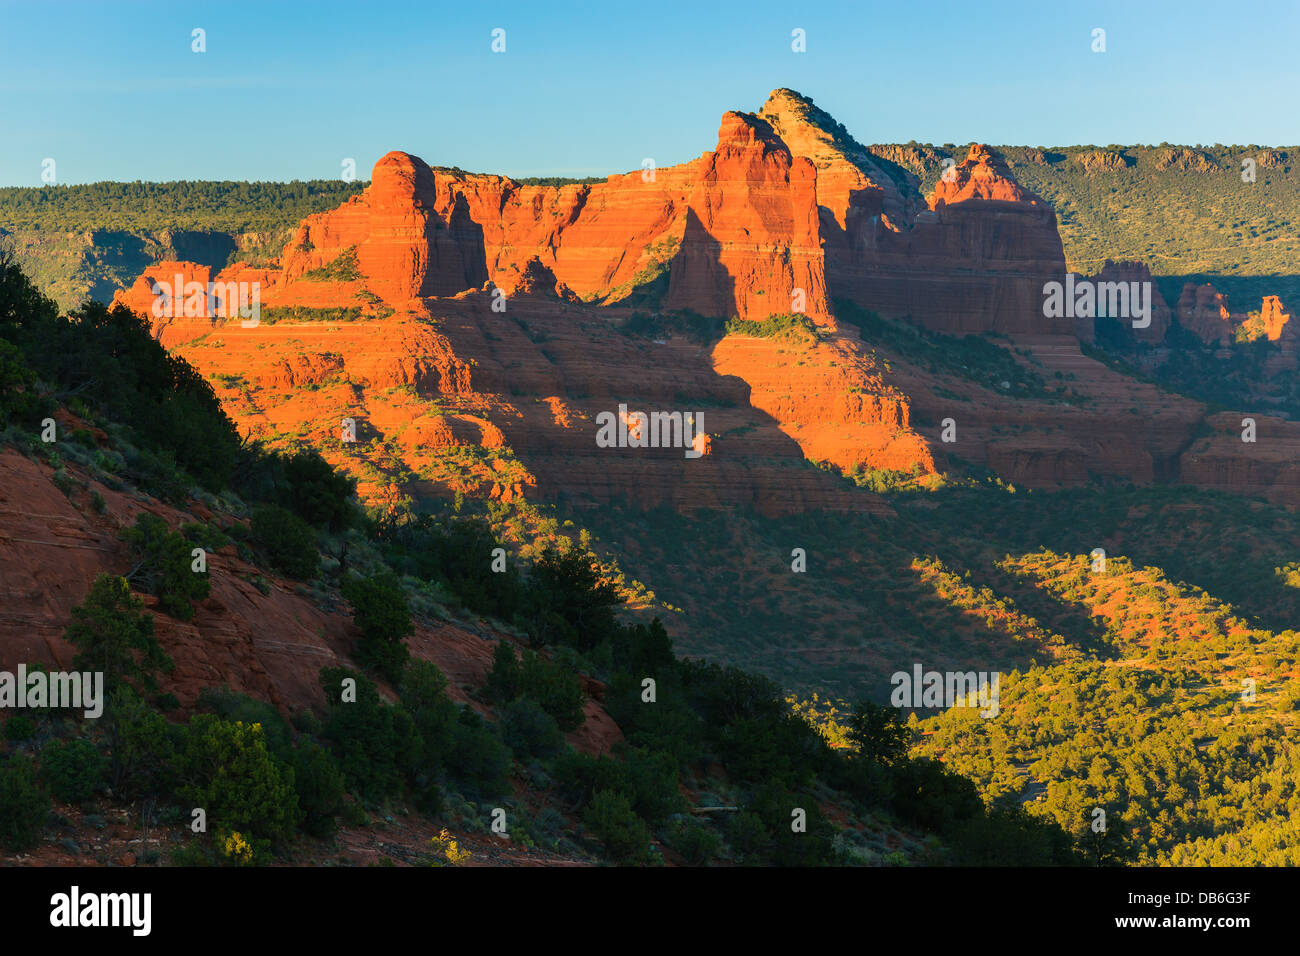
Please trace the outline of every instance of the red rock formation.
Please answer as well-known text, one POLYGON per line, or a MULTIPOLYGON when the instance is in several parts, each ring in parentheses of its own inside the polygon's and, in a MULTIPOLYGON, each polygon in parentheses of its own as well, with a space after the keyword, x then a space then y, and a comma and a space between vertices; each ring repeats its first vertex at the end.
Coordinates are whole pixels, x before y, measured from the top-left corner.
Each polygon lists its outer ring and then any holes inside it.
POLYGON ((829 313, 828 290, 890 315, 908 315, 929 327, 956 332, 1054 332, 1070 326, 1042 318, 1043 285, 1065 274, 1060 241, 1050 207, 1016 183, 1000 156, 979 145, 941 181, 923 214, 908 173, 891 172, 804 97, 779 89, 767 101, 764 116, 726 113, 716 149, 687 164, 610 177, 605 184, 552 187, 524 187, 506 178, 435 170, 407 153, 390 153, 376 164, 370 189, 333 211, 308 217, 286 249, 279 279, 264 294, 268 306, 362 305, 372 293, 394 308, 420 314, 419 298, 452 296, 490 281, 509 296, 547 290, 611 304, 619 301, 749 319, 800 310, 821 321, 829 313), (353 249, 363 279, 323 283, 305 278, 353 249))
POLYGON ((1014 179, 1003 157, 986 145, 974 144, 970 148, 967 158, 960 164, 951 167, 941 176, 929 201, 931 208, 936 210, 945 204, 981 200, 1033 205, 1044 201, 1019 185, 1014 179))
POLYGON ((819 236, 815 170, 809 162, 795 159, 766 121, 748 114, 728 113, 723 117, 717 149, 688 164, 620 175, 594 186, 526 187, 504 177, 435 172, 437 207, 443 214, 459 205, 482 232, 491 282, 502 289, 516 288, 529 262, 535 260, 581 298, 615 302, 667 275, 665 305, 705 314, 759 319, 792 310, 792 291, 801 288, 804 313, 822 317, 828 312, 819 236))
POLYGON ((336 210, 308 217, 285 249, 280 279, 266 304, 319 307, 370 292, 397 309, 421 311, 414 299, 450 296, 491 283, 509 295, 543 292, 617 302, 652 284, 675 307, 712 315, 754 318, 796 310, 791 293, 801 290, 803 312, 820 317, 828 312, 818 226, 815 171, 806 160, 796 160, 763 119, 739 114, 726 114, 716 150, 684 165, 611 177, 606 184, 553 187, 521 186, 508 178, 430 169, 422 160, 404 153, 390 153, 375 165, 371 187, 336 210), (329 265, 353 249, 365 283, 322 285, 305 279, 309 272, 329 265))
POLYGON ((434 174, 422 160, 402 152, 389 152, 374 165, 370 188, 338 210, 307 218, 288 248, 283 268, 287 278, 294 278, 311 269, 330 263, 349 248, 355 247, 358 263, 372 292, 397 305, 420 296, 447 296, 482 285, 488 279, 481 230, 471 219, 464 203, 444 210, 437 207, 434 174))
POLYGON ((167 346, 210 332, 214 325, 215 312, 208 294, 208 285, 212 277, 210 268, 196 263, 169 260, 156 263, 148 267, 131 286, 117 291, 111 303, 115 306, 121 304, 150 320, 156 337, 167 346))
MULTIPOLYGON (((1106 260, 1101 271, 1090 279, 1096 284, 1120 282, 1129 284, 1130 297, 1133 289, 1133 283, 1137 283, 1139 293, 1143 284, 1149 284, 1151 309, 1150 324, 1144 328, 1137 328, 1132 325, 1131 318, 1123 320, 1123 325, 1140 341, 1153 345, 1163 342, 1172 320, 1172 311, 1159 292, 1148 266, 1143 262, 1106 260)), ((1083 340, 1090 341, 1088 337, 1080 335, 1083 340)))
MULTIPOLYGON (((653 343, 663 355, 647 355, 648 342, 611 332, 586 301, 636 303, 653 291, 669 307, 753 317, 790 310, 789 293, 804 287, 810 314, 826 310, 826 287, 861 304, 945 331, 1090 338, 1088 324, 1043 318, 1044 286, 1066 275, 1055 218, 1047 204, 1015 182, 1000 155, 978 144, 937 183, 927 210, 909 218, 908 176, 871 155, 798 94, 777 90, 759 115, 724 115, 716 149, 689 163, 587 185, 530 188, 501 177, 434 170, 408 154, 390 154, 377 164, 372 187, 332 212, 308 217, 285 252, 281 271, 233 267, 216 278, 265 282, 267 303, 327 308, 363 301, 377 291, 400 315, 343 325, 308 321, 268 330, 223 326, 221 342, 198 342, 184 353, 213 379, 253 382, 253 400, 234 387, 221 389, 242 427, 266 436, 289 432, 335 437, 340 417, 356 417, 400 459, 401 471, 431 475, 396 491, 417 494, 477 490, 503 499, 538 491, 605 502, 632 493, 644 505, 753 505, 771 513, 832 504, 836 496, 816 478, 787 470, 785 463, 827 459, 841 466, 932 470, 931 450, 911 425, 910 406, 939 418, 946 401, 930 400, 925 381, 911 400, 867 358, 855 335, 828 326, 825 340, 808 347, 732 336, 717 345, 707 363, 685 339, 653 343), (626 399, 630 407, 676 408, 693 395, 710 408, 706 457, 597 455, 590 433, 595 414, 626 399), (497 449, 493 456, 454 478, 438 472, 440 452, 466 445, 497 449), (307 277, 355 249, 357 277, 307 277), (492 309, 494 286, 507 294, 509 310, 492 309), (424 403, 430 395, 452 404, 433 413, 424 403)), ((1181 408, 1170 435, 1139 437, 1120 454, 1116 440, 1063 440, 1051 416, 1073 416, 1086 432, 1096 415, 1059 404, 1045 411, 1042 442, 993 440, 1015 410, 992 413, 983 460, 1022 481, 1074 481, 1096 472, 1150 480, 1171 474, 1196 411, 1181 408)), ((1233 318, 1214 289, 1188 287, 1179 303, 1179 320, 1208 342, 1229 343, 1233 318)), ((202 267, 164 262, 120 297, 147 311, 155 278, 180 268, 184 281, 206 281, 202 267)), ((209 316, 158 324, 167 344, 194 339, 215 325, 209 316)), ((1097 282, 1151 282, 1144 264, 1107 262, 1097 282)), ((1261 314, 1270 338, 1295 346, 1280 303, 1271 299, 1261 314)), ((1151 326, 1134 333, 1150 343, 1162 340, 1171 313, 1155 292, 1151 326)), ((372 480, 362 491, 381 498, 396 487, 372 480)), ((361 470, 381 473, 397 463, 370 459, 361 470)), ((346 466, 356 450, 333 456, 346 466)), ((1109 428, 1109 412, 1094 423, 1109 428)))
POLYGON ((336 309, 355 306, 372 313, 376 306, 364 296, 366 281, 317 281, 302 279, 286 282, 284 270, 233 263, 214 277, 208 267, 190 262, 161 262, 147 269, 131 286, 114 294, 113 305, 121 304, 149 319, 156 337, 168 348, 193 340, 231 322, 260 323, 263 309, 289 306, 313 309, 336 309), (179 284, 186 290, 178 299, 171 289, 179 284))
MULTIPOLYGON (((795 155, 767 118, 737 112, 723 116, 716 149, 687 164, 613 177, 601 185, 525 187, 505 178, 431 169, 415 157, 393 152, 377 163, 371 188, 335 210, 306 218, 268 282, 266 305, 332 309, 378 295, 400 315, 340 325, 294 316, 290 325, 248 329, 225 323, 220 342, 198 342, 183 353, 214 380, 256 383, 220 389, 242 428, 262 436, 304 432, 332 447, 342 418, 353 417, 400 456, 402 471, 434 474, 442 450, 468 443, 518 452, 460 475, 396 487, 367 476, 361 490, 374 499, 465 489, 508 499, 534 488, 602 501, 634 493, 647 506, 668 499, 680 507, 739 504, 777 513, 808 507, 862 507, 862 496, 845 495, 802 466, 805 457, 851 467, 934 470, 929 448, 910 426, 908 406, 854 339, 837 332, 827 313, 826 269, 834 269, 840 288, 867 304, 951 331, 1041 329, 1042 284, 1065 271, 1054 219, 1047 205, 1015 183, 1000 156, 977 146, 936 190, 931 209, 919 216, 914 177, 873 156, 799 95, 777 90, 763 109, 805 155, 795 155), (705 365, 690 342, 663 343, 674 367, 652 368, 623 335, 596 335, 575 299, 634 303, 657 295, 666 307, 753 318, 794 310, 794 292, 802 290, 804 312, 824 322, 829 339, 806 350, 777 340, 727 339, 705 365), (692 394, 704 398, 709 426, 702 458, 596 455, 589 428, 595 414, 623 400, 671 410, 692 394), (487 283, 507 293, 509 311, 492 309, 487 283), (456 403, 432 415, 420 404, 428 394, 456 403), (356 278, 332 267, 355 250, 356 278), (629 367, 641 369, 640 382, 628 383, 629 367), (537 395, 537 409, 513 396, 537 395)), ((363 474, 373 477, 396 464, 360 453, 363 474)), ((195 338, 207 325, 167 333, 168 345, 195 338)), ((359 450, 343 448, 330 458, 348 468, 359 450)))
POLYGON ((1257 414, 1247 415, 1240 412, 1226 412, 1205 419, 1211 433, 1196 440, 1182 457, 1180 480, 1203 487, 1225 489, 1248 495, 1259 495, 1276 502, 1293 506, 1300 502, 1300 424, 1257 414), (1243 417, 1253 417, 1256 423, 1256 442, 1242 442, 1243 417))
POLYGON ((1269 339, 1277 343, 1277 350, 1266 357, 1264 370, 1267 377, 1287 372, 1295 372, 1300 366, 1300 324, 1292 321, 1293 316, 1285 308, 1278 296, 1266 296, 1262 304, 1260 320, 1269 339))
MULTIPOLYGON (((716 149, 687 164, 618 176, 598 184, 531 188, 501 177, 432 170, 406 153, 381 159, 371 188, 334 211, 307 218, 275 271, 233 266, 216 279, 267 282, 266 303, 330 308, 384 298, 389 306, 327 323, 303 316, 256 329, 202 315, 158 322, 159 332, 212 380, 242 429, 267 438, 291 434, 313 440, 333 462, 362 477, 362 493, 377 503, 460 491, 508 500, 533 493, 595 503, 629 499, 642 506, 755 507, 767 513, 881 506, 804 464, 809 460, 928 472, 942 449, 929 430, 951 415, 966 443, 953 453, 1030 484, 1071 484, 1101 474, 1141 481, 1175 480, 1204 409, 1119 376, 1078 353, 1088 325, 1043 318, 1045 283, 1065 279, 1064 259, 1052 209, 1015 182, 1001 156, 979 144, 937 184, 926 211, 911 215, 910 175, 867 153, 809 101, 777 90, 760 116, 724 115, 716 149), (791 290, 806 286, 808 313, 826 309, 823 276, 834 293, 947 332, 1007 332, 1083 396, 1013 400, 992 389, 868 356, 872 346, 827 320, 813 343, 731 336, 707 349, 683 335, 646 339, 613 329, 632 309, 600 309, 611 302, 757 317, 788 310, 791 290), (705 456, 687 460, 678 449, 612 450, 595 445, 595 417, 622 404, 649 410, 705 411, 705 456), (342 418, 355 418, 371 441, 341 447, 337 432, 342 418), (332 266, 355 249, 357 274, 332 266), (508 311, 492 308, 498 288, 510 299, 508 311), (463 455, 466 445, 491 453, 463 455)), ((1235 320, 1213 288, 1188 286, 1178 304, 1178 320, 1207 342, 1229 344, 1235 320)), ((1283 360, 1294 359, 1300 335, 1275 299, 1265 301, 1260 320, 1283 360)), ((205 281, 208 269, 163 262, 119 298, 148 312, 157 278, 180 270, 184 281, 205 281)), ((1151 272, 1139 263, 1106 263, 1098 281, 1147 283, 1151 272)), ((1159 343, 1171 317, 1153 288, 1152 324, 1134 334, 1159 343)), ((1237 480, 1227 464, 1198 472, 1189 465, 1188 476, 1217 487, 1237 480)), ((1281 472, 1250 479, 1277 496, 1291 493, 1281 472)))
POLYGON ((1262 300, 1260 320, 1269 341, 1277 341, 1281 339, 1293 316, 1286 311, 1279 297, 1270 294, 1262 300))
MULTIPOLYGON (((825 473, 807 467, 806 457, 827 458, 850 465, 892 454, 907 467, 930 461, 927 450, 908 424, 905 399, 885 386, 867 358, 836 348, 832 332, 822 344, 729 336, 709 351, 682 335, 656 340, 622 333, 600 320, 596 308, 543 297, 512 305, 505 317, 491 312, 488 296, 477 294, 438 304, 441 327, 455 353, 472 363, 474 400, 484 415, 499 427, 509 447, 536 477, 538 493, 576 503, 632 502, 645 508, 665 504, 685 510, 701 507, 752 507, 768 514, 786 514, 814 507, 836 510, 880 507, 825 473), (697 458, 686 458, 684 448, 607 448, 596 445, 598 415, 617 412, 621 403, 630 411, 700 413, 706 435, 697 458), (910 458, 905 453, 908 438, 914 443, 910 458), (508 317, 527 314, 522 324, 508 317)), ((469 395, 457 407, 469 408, 469 395)))
POLYGON ((769 122, 794 155, 808 158, 817 169, 817 201, 823 212, 822 231, 827 236, 849 229, 849 218, 880 216, 883 227, 895 230, 906 227, 921 206, 918 196, 905 195, 895 180, 884 171, 875 157, 828 114, 816 107, 811 99, 787 89, 779 89, 772 92, 758 115, 769 122))
POLYGON ((717 149, 702 158, 692 192, 680 252, 673 261, 666 307, 688 309, 707 315, 737 315, 743 319, 797 311, 816 317, 829 314, 819 234, 815 167, 807 158, 794 158, 766 121, 750 114, 730 112, 723 116, 717 149))
POLYGON ((571 301, 578 301, 578 297, 563 283, 558 280, 553 271, 542 263, 539 258, 533 257, 526 262, 521 271, 503 279, 497 286, 510 298, 521 296, 537 296, 559 298, 571 301))
POLYGON ((1217 345, 1222 349, 1230 348, 1232 342, 1234 325, 1233 318, 1227 307, 1226 298, 1208 283, 1199 286, 1188 282, 1183 288, 1176 310, 1179 323, 1207 344, 1217 345))
POLYGON ((1016 184, 1002 159, 986 146, 974 145, 966 160, 940 180, 930 201, 931 211, 919 213, 910 230, 896 233, 873 223, 851 239, 849 249, 827 249, 827 276, 833 294, 845 296, 885 315, 906 316, 927 327, 951 333, 1072 334, 1073 320, 1045 318, 1043 309, 1046 283, 1065 279, 1064 254, 1054 212, 1046 202, 1016 184))
POLYGON ((655 170, 653 178, 637 173, 610 177, 608 184, 553 187, 522 186, 505 177, 435 170, 438 209, 445 212, 462 203, 482 231, 490 282, 503 289, 514 289, 528 263, 534 258, 581 298, 602 298, 619 286, 631 286, 639 273, 654 271, 656 258, 651 249, 656 247, 670 260, 684 228, 685 204, 691 185, 692 167, 688 165, 655 170))
POLYGON ((727 336, 713 350, 713 366, 721 375, 736 376, 749 384, 749 404, 775 419, 781 431, 795 440, 808 461, 830 461, 848 473, 859 466, 909 472, 918 464, 925 473, 934 472, 934 461, 927 443, 911 426, 909 397, 887 382, 879 367, 856 339, 847 334, 792 350, 790 344, 779 339, 727 336), (794 362, 782 357, 793 352, 799 356, 794 362))
MULTIPOLYGON (((829 294, 845 297, 889 316, 910 315, 914 321, 936 330, 965 333, 1070 333, 1074 324, 1068 319, 1050 320, 1043 317, 1044 284, 1065 278, 1064 254, 1054 214, 1046 202, 1017 184, 1003 159, 987 146, 977 145, 942 177, 926 207, 914 192, 917 179, 899 166, 922 170, 939 158, 930 148, 881 150, 877 156, 853 140, 839 124, 805 98, 786 90, 776 90, 762 110, 795 154, 810 159, 817 168, 829 294)), ((1090 329, 1085 322, 1080 330, 1088 338, 1090 329)))

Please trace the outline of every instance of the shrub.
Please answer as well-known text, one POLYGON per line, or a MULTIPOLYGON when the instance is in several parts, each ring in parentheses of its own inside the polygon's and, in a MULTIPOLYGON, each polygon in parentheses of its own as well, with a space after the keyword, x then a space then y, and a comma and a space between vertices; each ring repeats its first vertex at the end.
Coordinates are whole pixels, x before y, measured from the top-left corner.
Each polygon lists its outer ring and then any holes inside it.
POLYGON ((103 781, 106 768, 106 760, 88 740, 75 739, 67 741, 56 740, 44 747, 41 753, 41 774, 54 796, 66 802, 79 803, 89 799, 99 788, 103 781))
POLYGON ((895 764, 906 757, 911 741, 911 732, 900 718, 897 710, 862 701, 855 707, 850 721, 849 738, 853 743, 859 756, 889 765, 895 764))
POLYGON ((684 660, 677 665, 687 699, 708 726, 718 729, 741 719, 773 718, 784 714, 786 709, 780 687, 764 676, 748 673, 738 668, 693 660, 684 660))
POLYGON ((743 810, 737 813, 730 814, 725 826, 728 841, 736 854, 739 862, 745 865, 757 865, 762 863, 764 858, 763 854, 769 838, 767 830, 761 818, 755 813, 749 810, 743 810))
POLYGON ((507 790, 510 765, 510 751, 494 732, 472 708, 462 707, 454 731, 453 746, 448 762, 449 771, 463 788, 484 796, 497 796, 507 790))
POLYGON ((300 306, 263 307, 261 314, 261 322, 270 325, 282 322, 353 322, 362 317, 362 308, 353 306, 332 308, 300 306))
POLYGON ((171 531, 166 520, 145 511, 138 517, 134 526, 123 530, 120 537, 131 546, 137 565, 128 576, 128 580, 138 580, 145 590, 159 597, 159 607, 177 619, 190 620, 194 614, 193 601, 205 598, 210 594, 210 581, 206 572, 194 572, 192 546, 180 533, 171 531))
POLYGON ((561 730, 572 731, 580 727, 585 718, 583 707, 585 696, 581 681, 577 674, 565 670, 530 651, 525 651, 522 662, 522 684, 524 696, 535 700, 541 708, 553 717, 561 730))
POLYGON ((108 736, 106 749, 110 755, 109 782, 115 794, 129 799, 141 795, 161 796, 170 793, 174 780, 175 737, 181 732, 169 724, 162 715, 153 710, 127 685, 112 693, 105 712, 108 736))
POLYGON ((345 529, 351 524, 354 515, 353 500, 356 488, 354 480, 338 472, 314 450, 296 453, 284 461, 285 476, 288 483, 288 491, 281 502, 310 524, 337 532, 345 529))
POLYGON ((32 719, 21 715, 14 715, 9 718, 5 724, 5 738, 10 741, 22 741, 31 739, 36 733, 36 724, 32 719))
POLYGON ((386 705, 381 701, 375 684, 363 675, 340 668, 324 668, 320 677, 330 706, 323 731, 338 756, 339 765, 349 790, 371 801, 377 801, 400 792, 402 783, 401 758, 422 746, 410 717, 404 710, 386 705), (346 702, 341 699, 342 681, 355 680, 355 701, 346 702))
POLYGON ((310 270, 303 274, 303 279, 313 281, 347 281, 363 278, 358 265, 356 249, 355 244, 347 249, 329 263, 310 270))
POLYGON ((336 818, 342 810, 345 782, 337 763, 326 749, 310 738, 303 738, 293 755, 294 784, 303 813, 303 829, 312 835, 323 838, 332 835, 336 827, 336 818))
POLYGON ((292 762, 294 752, 291 727, 278 710, 271 704, 224 687, 218 688, 207 687, 200 692, 198 703, 200 708, 207 710, 226 721, 260 725, 267 748, 278 761, 287 764, 292 762))
MULTIPOLYGON (((431 838, 431 845, 434 851, 445 859, 447 865, 458 866, 468 861, 473 855, 470 851, 461 849, 458 843, 451 835, 447 829, 443 828, 438 836, 431 838)), ((436 862, 432 865, 442 865, 436 862)))
POLYGON ((175 764, 181 782, 177 793, 189 806, 205 808, 210 828, 219 831, 237 831, 254 845, 254 859, 264 860, 267 847, 261 841, 279 844, 290 837, 301 818, 292 769, 276 761, 267 748, 262 727, 258 724, 230 723, 210 714, 199 714, 192 717, 181 740, 175 764))
POLYGON ((88 301, 68 316, 59 316, 58 307, 31 284, 8 251, 0 252, 0 330, 7 341, 0 349, 0 405, 8 405, 18 386, 24 399, 36 393, 25 385, 27 377, 8 368, 16 361, 12 346, 21 349, 24 364, 55 391, 80 393, 76 401, 125 425, 132 443, 139 446, 147 483, 166 486, 168 494, 183 495, 195 477, 210 491, 220 491, 230 479, 241 443, 237 428, 224 412, 210 384, 181 357, 169 354, 155 339, 148 321, 124 308, 88 301))
POLYGON ((62 389, 77 390, 86 405, 96 406, 130 428, 134 440, 153 451, 166 455, 211 491, 219 491, 230 478, 239 449, 239 435, 207 381, 181 357, 169 354, 154 338, 148 322, 126 309, 88 301, 66 318, 50 315, 39 321, 29 316, 22 326, 25 355, 40 357, 33 367, 42 379, 62 389))
POLYGON ((501 733, 505 742, 518 757, 549 758, 559 753, 565 746, 564 736, 554 718, 547 713, 534 700, 524 698, 507 704, 501 710, 501 733))
POLYGON ((556 763, 556 777, 568 795, 581 803, 589 802, 599 791, 617 792, 626 796, 637 813, 653 824, 659 824, 669 816, 685 809, 678 788, 678 778, 675 761, 670 754, 630 748, 624 752, 624 759, 618 760, 603 756, 593 757, 571 750, 564 753, 556 763))
POLYGON ((750 782, 779 781, 795 786, 809 781, 827 762, 830 752, 824 738, 802 718, 792 714, 783 714, 778 716, 755 719, 744 718, 728 724, 718 740, 719 751, 730 774, 738 780, 750 782))
POLYGON ((821 332, 806 315, 790 313, 772 315, 761 321, 732 318, 727 321, 725 327, 726 334, 753 337, 789 339, 796 341, 814 343, 820 338, 821 332))
POLYGON ((400 690, 402 704, 411 717, 420 741, 419 748, 410 752, 404 768, 418 791, 440 779, 454 749, 458 720, 458 708, 446 694, 447 681, 436 665, 424 660, 413 660, 403 674, 400 690))
POLYGON ((124 451, 130 473, 142 490, 159 499, 179 504, 185 502, 189 495, 191 482, 188 476, 178 468, 173 457, 165 451, 158 453, 145 449, 128 449, 124 451))
POLYGON ((674 829, 672 847, 679 852, 688 864, 694 866, 705 866, 716 857, 721 845, 721 839, 716 833, 693 820, 683 820, 674 829))
POLYGON ((471 610, 509 621, 523 607, 525 588, 517 567, 511 566, 499 573, 492 570, 492 553, 500 544, 486 521, 459 517, 440 519, 424 514, 380 521, 376 536, 383 546, 386 562, 397 572, 440 583, 471 610))
POLYGON ((507 640, 499 640, 494 650, 493 666, 488 676, 485 689, 490 699, 500 704, 508 703, 518 698, 523 693, 522 670, 513 646, 507 640))
POLYGON ((859 486, 878 494, 886 494, 907 489, 912 485, 912 479, 918 476, 915 472, 890 469, 877 469, 859 463, 848 476, 859 486))
MULTIPOLYGON (((38 404, 33 393, 36 379, 35 373, 24 363, 19 348, 0 338, 0 417, 7 421, 33 417, 38 404)), ((28 424, 34 427, 36 422, 32 421, 28 424)))
POLYGON ((209 551, 216 551, 231 543, 231 538, 216 524, 194 522, 182 524, 177 531, 193 546, 197 545, 209 551))
POLYGON ((637 677, 656 676, 671 667, 675 661, 672 642, 659 618, 655 617, 648 626, 643 624, 626 625, 616 632, 613 642, 613 655, 615 664, 622 670, 637 677))
POLYGON ((564 643, 583 651, 590 650, 613 633, 617 626, 613 610, 621 601, 614 583, 605 578, 594 556, 576 549, 564 552, 549 548, 535 561, 529 580, 531 603, 529 637, 538 644, 564 643))
POLYGON ((216 842, 222 857, 232 865, 243 866, 251 864, 254 860, 255 852, 252 843, 238 831, 228 832, 222 830, 218 832, 216 842))
POLYGON ((285 508, 275 505, 263 505, 254 510, 250 523, 251 539, 264 553, 272 566, 291 577, 308 581, 319 573, 320 557, 314 533, 308 524, 285 508))
POLYGON ((585 697, 581 681, 577 674, 565 670, 532 651, 524 651, 521 664, 516 658, 513 647, 507 641, 500 641, 494 653, 494 665, 488 680, 488 692, 497 702, 506 703, 522 696, 532 700, 553 717, 561 730, 570 731, 577 729, 585 719, 583 704, 585 697))
POLYGON ((981 815, 984 810, 984 805, 973 783, 968 779, 948 771, 938 762, 925 757, 901 763, 894 771, 895 809, 901 818, 942 833, 981 815))
POLYGON ((605 709, 620 727, 630 743, 672 755, 678 765, 684 768, 698 760, 700 754, 709 749, 707 728, 693 710, 683 701, 675 683, 661 682, 658 689, 658 703, 648 707, 642 700, 641 680, 630 675, 616 673, 607 685, 604 704, 605 709))
POLYGON ((80 649, 72 665, 78 671, 103 672, 106 687, 111 691, 124 682, 135 681, 152 692, 158 688, 155 673, 159 669, 170 671, 174 665, 160 646, 154 634, 152 616, 140 612, 144 604, 132 595, 125 578, 102 574, 94 582, 85 601, 72 611, 73 621, 64 632, 64 638, 80 649))
MULTIPOLYGON (((950 836, 952 844, 952 862, 959 866, 1051 866, 1076 865, 1081 862, 1069 835, 1053 822, 1029 815, 1014 797, 1002 801, 953 830, 950 836)), ((1089 834, 1103 839, 1111 838, 1120 831, 1116 830, 1109 834, 1089 834)))
POLYGON ((633 810, 628 800, 623 794, 609 791, 601 791, 596 793, 583 814, 583 821, 603 844, 607 855, 619 865, 635 865, 647 863, 651 860, 650 842, 651 838, 647 826, 633 810))
POLYGON ((404 592, 395 576, 385 574, 367 578, 354 578, 345 582, 341 589, 344 596, 353 606, 353 620, 363 633, 358 648, 358 659, 365 665, 374 667, 396 684, 409 658, 409 652, 403 640, 414 632, 409 606, 404 592))
POLYGON ((763 852, 766 864, 778 866, 817 866, 832 862, 834 829, 821 813, 816 799, 810 795, 791 792, 778 785, 762 786, 756 794, 749 807, 764 824, 768 837, 763 852), (793 829, 795 810, 803 810, 804 828, 801 832, 793 829))
POLYGON ((0 841, 9 851, 18 852, 32 849, 39 844, 50 806, 49 795, 39 786, 35 765, 29 757, 19 755, 9 757, 0 768, 0 841))

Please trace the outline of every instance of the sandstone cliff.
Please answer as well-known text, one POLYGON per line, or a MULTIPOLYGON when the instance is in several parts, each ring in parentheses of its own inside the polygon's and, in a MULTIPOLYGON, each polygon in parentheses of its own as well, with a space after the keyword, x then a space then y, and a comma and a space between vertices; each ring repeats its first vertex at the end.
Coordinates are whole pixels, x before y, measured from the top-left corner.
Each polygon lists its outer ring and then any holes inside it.
POLYGON ((794 153, 810 159, 818 169, 818 202, 821 207, 827 282, 832 297, 844 297, 887 316, 906 316, 929 329, 960 333, 1069 333, 1070 321, 1043 318, 1043 285, 1064 277, 1064 254, 1052 209, 1039 197, 1017 184, 1002 157, 986 145, 974 145, 964 161, 949 168, 927 201, 916 192, 919 180, 903 167, 938 158, 932 151, 912 158, 897 149, 882 157, 866 149, 810 100, 786 89, 774 91, 760 114, 769 120, 794 153))
POLYGON ((865 230, 854 239, 852 252, 828 257, 828 277, 833 293, 841 294, 885 315, 908 316, 925 327, 952 333, 1071 334, 1071 319, 1046 319, 1043 308, 1046 283, 1064 280, 1065 261, 1054 212, 1044 201, 1016 184, 1001 157, 987 147, 977 145, 941 179, 929 201, 930 210, 919 213, 908 232, 865 230))
POLYGON ((772 93, 758 114, 769 123, 794 154, 808 158, 817 169, 817 200, 823 214, 823 233, 828 236, 850 229, 849 220, 878 215, 884 228, 898 230, 906 227, 924 206, 915 190, 915 182, 900 172, 892 177, 879 159, 849 135, 846 129, 809 99, 789 89, 778 89, 772 93), (907 188, 900 188, 899 178, 907 188))
POLYGON ((1260 320, 1266 336, 1269 341, 1278 341, 1289 332, 1288 339, 1292 337, 1296 330, 1292 326, 1292 314, 1288 312, 1278 296, 1270 295, 1262 299, 1260 320))
POLYGON ((673 262, 666 306, 715 315, 735 314, 746 319, 796 311, 821 318, 829 313, 819 231, 815 168, 808 158, 794 157, 766 121, 752 115, 731 112, 723 116, 717 149, 703 157, 691 192, 680 252, 673 262))

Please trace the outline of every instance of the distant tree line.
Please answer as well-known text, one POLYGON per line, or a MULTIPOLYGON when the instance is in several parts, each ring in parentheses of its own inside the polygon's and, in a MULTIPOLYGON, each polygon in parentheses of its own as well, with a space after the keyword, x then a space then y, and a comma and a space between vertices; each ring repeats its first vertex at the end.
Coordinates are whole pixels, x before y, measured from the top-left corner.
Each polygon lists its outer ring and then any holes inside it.
POLYGON ((0 221, 7 230, 36 229, 54 232, 75 232, 104 229, 116 231, 177 229, 240 232, 274 230, 294 226, 308 215, 334 208, 369 184, 360 181, 318 180, 289 182, 183 181, 167 182, 102 182, 90 184, 0 188, 0 221))

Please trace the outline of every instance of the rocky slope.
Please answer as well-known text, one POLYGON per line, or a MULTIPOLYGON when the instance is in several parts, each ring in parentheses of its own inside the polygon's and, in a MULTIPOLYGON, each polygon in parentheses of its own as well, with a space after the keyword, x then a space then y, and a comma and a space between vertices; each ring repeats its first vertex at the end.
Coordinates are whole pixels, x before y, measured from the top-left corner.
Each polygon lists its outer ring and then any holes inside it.
MULTIPOLYGON (((0 658, 10 670, 20 662, 42 664, 53 670, 70 670, 77 650, 63 638, 73 608, 83 601, 99 573, 126 574, 131 564, 130 549, 118 534, 147 510, 172 524, 234 518, 214 513, 195 500, 184 511, 141 495, 116 491, 69 465, 70 491, 59 490, 50 468, 11 449, 0 449, 0 590, 6 601, 0 620, 0 658), (102 496, 105 508, 92 507, 92 493, 102 496)), ((336 596, 315 597, 289 580, 272 577, 240 558, 233 544, 208 557, 211 595, 197 604, 194 619, 180 622, 158 609, 156 598, 142 594, 161 645, 177 664, 173 673, 160 678, 161 690, 175 695, 183 712, 193 710, 202 689, 226 687, 273 704, 285 714, 304 709, 322 710, 325 703, 318 672, 326 666, 357 667, 352 654, 358 635, 346 602, 336 596)), ((435 662, 449 680, 448 694, 483 711, 483 705, 466 693, 486 682, 496 641, 507 637, 482 626, 441 621, 421 623, 409 643, 413 656, 435 662)), ((596 699, 588 699, 584 724, 570 736, 570 743, 589 752, 604 752, 622 736, 596 699)))

